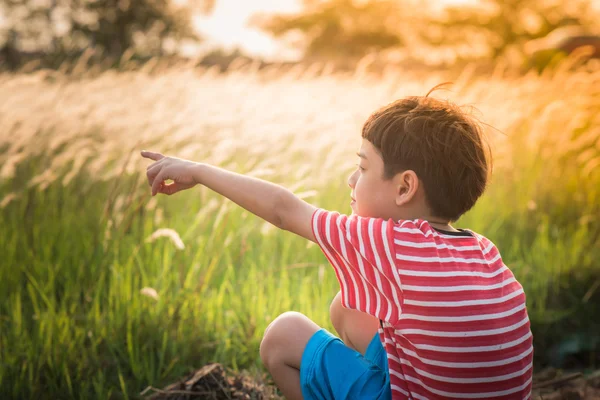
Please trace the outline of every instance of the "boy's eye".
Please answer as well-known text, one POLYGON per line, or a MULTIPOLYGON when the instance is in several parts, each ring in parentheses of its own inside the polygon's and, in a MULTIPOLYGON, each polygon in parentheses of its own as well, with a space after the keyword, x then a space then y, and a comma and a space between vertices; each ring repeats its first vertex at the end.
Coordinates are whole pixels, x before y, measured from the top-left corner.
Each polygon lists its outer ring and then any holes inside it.
POLYGON ((361 171, 364 171, 365 170, 360 164, 356 164, 357 168, 361 171))

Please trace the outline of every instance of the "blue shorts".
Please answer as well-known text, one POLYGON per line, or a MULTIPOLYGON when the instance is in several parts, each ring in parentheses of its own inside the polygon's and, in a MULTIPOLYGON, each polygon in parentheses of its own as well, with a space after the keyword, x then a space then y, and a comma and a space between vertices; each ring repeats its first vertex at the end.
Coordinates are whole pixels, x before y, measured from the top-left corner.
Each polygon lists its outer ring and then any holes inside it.
POLYGON ((300 371, 300 381, 303 396, 305 400, 313 399, 317 400, 350 399, 367 399, 372 400, 379 399, 384 400, 391 399, 391 388, 386 354, 377 333, 368 347, 364 356, 358 352, 348 347, 339 339, 323 328, 314 334, 309 340, 302 356, 300 371))

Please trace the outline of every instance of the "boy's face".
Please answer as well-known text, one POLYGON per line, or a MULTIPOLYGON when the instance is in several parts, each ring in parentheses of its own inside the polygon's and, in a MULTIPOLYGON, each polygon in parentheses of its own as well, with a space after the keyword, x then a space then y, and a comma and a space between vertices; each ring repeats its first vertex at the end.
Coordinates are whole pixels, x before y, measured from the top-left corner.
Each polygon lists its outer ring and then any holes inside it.
POLYGON ((368 140, 363 139, 362 144, 358 153, 359 161, 357 168, 348 179, 348 184, 352 190, 351 195, 352 200, 351 205, 353 214, 364 217, 370 217, 396 220, 399 212, 396 202, 396 188, 393 179, 387 180, 384 179, 384 165, 382 157, 374 146, 368 140))

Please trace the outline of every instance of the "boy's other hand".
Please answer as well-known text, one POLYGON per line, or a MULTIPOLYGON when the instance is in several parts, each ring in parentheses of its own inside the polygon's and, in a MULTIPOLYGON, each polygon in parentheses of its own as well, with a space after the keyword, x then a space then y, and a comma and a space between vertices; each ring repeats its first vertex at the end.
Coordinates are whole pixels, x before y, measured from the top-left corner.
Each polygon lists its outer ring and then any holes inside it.
POLYGON ((171 195, 183 190, 191 188, 197 184, 195 180, 193 172, 198 163, 174 157, 169 157, 158 153, 147 151, 141 151, 142 157, 156 161, 147 167, 147 176, 149 185, 152 187, 152 197, 158 193, 171 195), (166 180, 171 180, 174 182, 167 184, 165 183, 166 180))

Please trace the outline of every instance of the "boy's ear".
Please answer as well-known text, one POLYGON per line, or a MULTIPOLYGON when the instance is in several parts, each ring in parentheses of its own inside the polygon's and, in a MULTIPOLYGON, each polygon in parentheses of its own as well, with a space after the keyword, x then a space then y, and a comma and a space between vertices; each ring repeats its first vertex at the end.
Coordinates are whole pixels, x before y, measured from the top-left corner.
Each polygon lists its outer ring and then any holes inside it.
POLYGON ((394 178, 394 182, 396 190, 396 195, 395 202, 397 206, 401 206, 410 202, 416 194, 419 188, 420 183, 418 178, 415 172, 411 170, 407 170, 397 174, 394 178))

